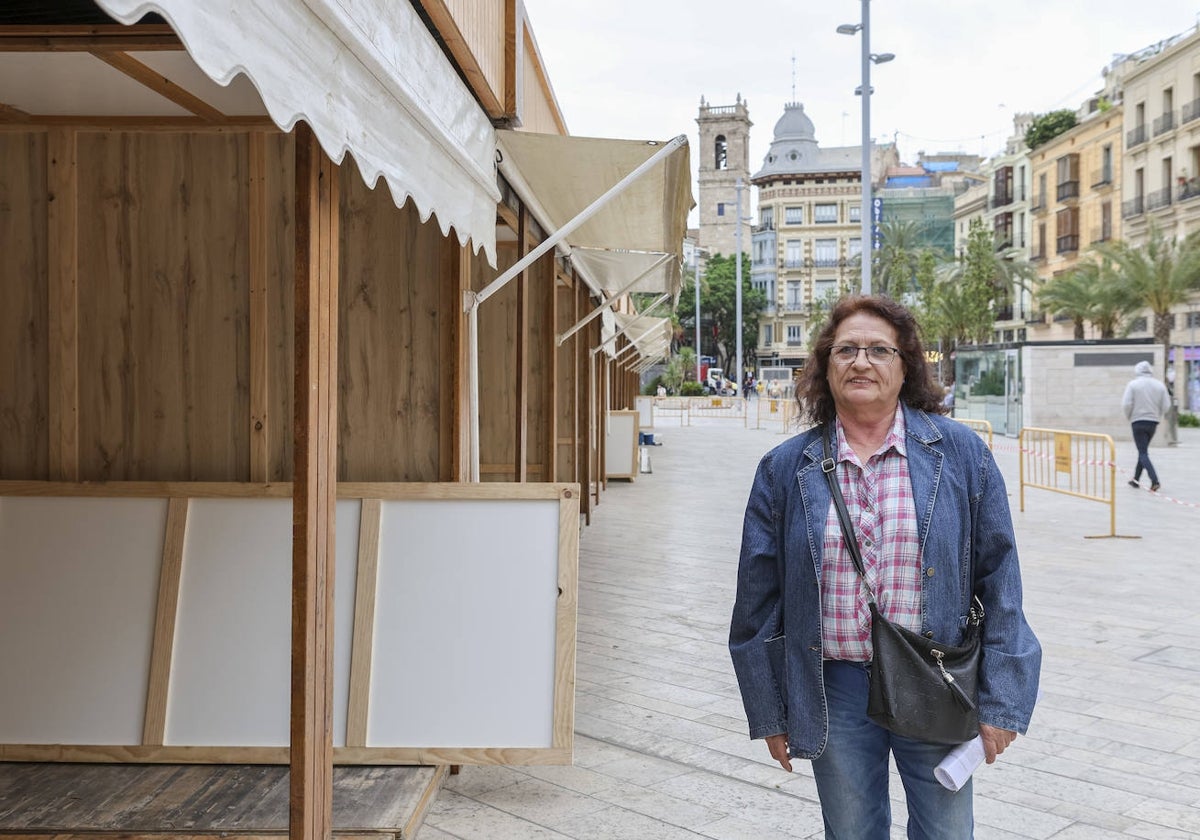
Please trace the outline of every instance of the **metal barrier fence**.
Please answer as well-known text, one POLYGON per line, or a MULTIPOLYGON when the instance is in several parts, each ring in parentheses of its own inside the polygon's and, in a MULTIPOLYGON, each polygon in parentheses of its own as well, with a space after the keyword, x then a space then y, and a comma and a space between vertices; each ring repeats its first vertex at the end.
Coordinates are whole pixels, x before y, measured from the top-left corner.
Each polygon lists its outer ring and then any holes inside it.
POLYGON ((1025 488, 1029 486, 1101 503, 1109 506, 1110 530, 1109 534, 1091 535, 1087 538, 1120 537, 1116 532, 1116 477, 1115 446, 1111 437, 1103 434, 1025 427, 1019 434, 1020 511, 1025 510, 1025 488))
POLYGON ((795 431, 797 427, 796 421, 798 408, 794 399, 788 398, 770 398, 762 396, 749 399, 749 411, 753 418, 753 428, 774 430, 781 434, 787 434, 795 431))
POLYGON ((748 422, 747 400, 734 396, 722 397, 690 397, 688 408, 688 425, 694 419, 707 419, 740 421, 745 428, 748 422))
POLYGON ((969 418, 954 418, 959 422, 974 430, 985 442, 989 449, 993 449, 993 431, 992 426, 989 421, 969 418))

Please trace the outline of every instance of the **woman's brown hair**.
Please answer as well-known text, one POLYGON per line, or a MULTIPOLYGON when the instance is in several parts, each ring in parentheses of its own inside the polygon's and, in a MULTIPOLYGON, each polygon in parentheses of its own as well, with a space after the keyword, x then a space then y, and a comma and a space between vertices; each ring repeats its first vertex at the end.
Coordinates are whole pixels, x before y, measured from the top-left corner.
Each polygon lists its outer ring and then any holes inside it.
POLYGON ((931 413, 944 414, 947 410, 942 403, 942 390, 931 375, 915 318, 907 308, 888 297, 852 295, 841 298, 833 307, 829 320, 818 335, 812 355, 804 367, 797 384, 796 397, 802 415, 816 425, 832 422, 836 412, 834 401, 827 374, 834 337, 840 324, 851 316, 860 313, 877 317, 892 325, 897 333, 897 343, 906 373, 898 399, 907 406, 931 413))

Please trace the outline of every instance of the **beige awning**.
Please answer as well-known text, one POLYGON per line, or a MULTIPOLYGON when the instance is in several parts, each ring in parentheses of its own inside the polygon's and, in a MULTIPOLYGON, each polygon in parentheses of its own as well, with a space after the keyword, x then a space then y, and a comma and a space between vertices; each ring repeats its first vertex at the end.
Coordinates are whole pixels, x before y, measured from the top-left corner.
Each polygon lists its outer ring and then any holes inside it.
MULTIPOLYGON (((657 259, 669 254, 661 269, 638 282, 636 291, 678 293, 681 281, 682 243, 686 231, 687 215, 693 205, 688 147, 682 142, 658 165, 644 172, 621 193, 584 220, 564 238, 573 263, 597 293, 612 294, 627 285, 657 259)), ((501 172, 550 234, 577 220, 599 198, 662 149, 665 142, 564 136, 505 130, 497 132, 501 172)))
POLYGON ((157 12, 172 26, 195 63, 208 78, 225 87, 242 74, 254 85, 272 121, 289 132, 300 119, 310 125, 325 152, 337 163, 350 151, 368 184, 384 179, 398 207, 411 197, 423 221, 435 214, 444 236, 454 229, 461 245, 469 241, 495 265, 495 209, 500 197, 495 176, 495 130, 411 4, 386 0, 175 0, 95 0, 106 13, 125 24, 135 23, 148 13, 157 12))
POLYGON ((637 354, 643 358, 659 357, 669 349, 672 336, 672 329, 670 319, 638 314, 630 314, 614 312, 618 330, 634 344, 637 354))

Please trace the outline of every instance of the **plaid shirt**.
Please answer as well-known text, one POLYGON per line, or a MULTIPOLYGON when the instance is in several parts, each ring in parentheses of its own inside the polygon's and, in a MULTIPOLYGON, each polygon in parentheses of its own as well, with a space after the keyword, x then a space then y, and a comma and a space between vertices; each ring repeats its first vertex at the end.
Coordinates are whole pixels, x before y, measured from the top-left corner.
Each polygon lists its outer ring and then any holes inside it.
MULTIPOLYGON (((892 622, 919 631, 921 624, 921 562, 917 521, 905 446, 904 412, 897 406, 894 422, 879 450, 864 465, 846 441, 840 420, 835 422, 838 467, 835 471, 857 536, 866 573, 880 610, 892 622)), ((871 660, 870 619, 867 594, 845 545, 835 505, 831 502, 825 525, 821 569, 822 638, 825 658, 854 661, 871 660)))

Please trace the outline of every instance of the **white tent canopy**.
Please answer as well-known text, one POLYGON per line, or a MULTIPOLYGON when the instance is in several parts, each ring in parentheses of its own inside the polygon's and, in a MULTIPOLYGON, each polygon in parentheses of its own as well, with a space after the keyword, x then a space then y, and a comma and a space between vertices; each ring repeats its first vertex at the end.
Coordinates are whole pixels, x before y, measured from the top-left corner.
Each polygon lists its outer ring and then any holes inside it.
MULTIPOLYGON (((686 232, 687 214, 693 205, 688 147, 682 142, 657 166, 644 172, 632 184, 571 231, 565 242, 574 264, 596 292, 614 292, 634 279, 659 256, 670 255, 661 272, 639 281, 637 291, 678 293, 681 282, 682 244, 686 232)), ((664 142, 563 136, 503 130, 496 133, 501 156, 500 169, 538 219, 551 232, 559 230, 586 211, 602 195, 662 149, 664 142)))
POLYGON ((636 352, 643 358, 658 357, 669 347, 672 334, 670 320, 646 315, 615 312, 614 316, 618 327, 636 348, 636 352))
POLYGON ((495 180, 495 130, 410 3, 379 0, 202 0, 95 0, 104 11, 122 23, 132 24, 154 11, 168 21, 201 71, 222 86, 244 73, 257 90, 271 119, 285 131, 304 119, 330 158, 339 163, 349 150, 369 185, 383 177, 398 207, 411 197, 423 221, 436 214, 443 236, 453 227, 462 246, 469 240, 495 265, 495 207, 501 197, 495 180))

